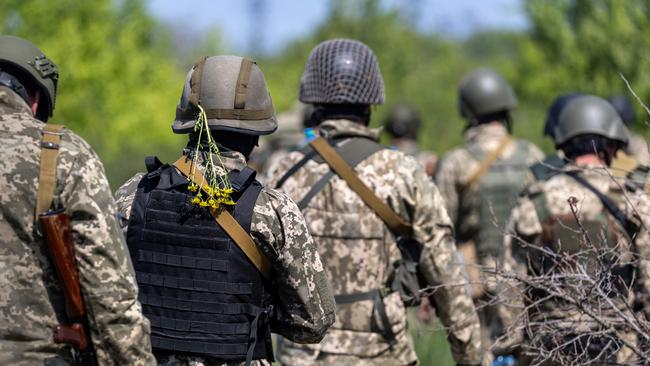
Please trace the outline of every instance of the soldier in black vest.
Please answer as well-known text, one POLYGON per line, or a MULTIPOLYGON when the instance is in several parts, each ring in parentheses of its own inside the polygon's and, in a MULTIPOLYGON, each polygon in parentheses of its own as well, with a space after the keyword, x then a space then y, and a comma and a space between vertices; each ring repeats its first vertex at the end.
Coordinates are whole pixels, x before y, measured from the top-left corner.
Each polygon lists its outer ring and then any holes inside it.
POLYGON ((140 173, 124 184, 116 194, 137 276, 144 313, 151 321, 153 351, 159 363, 165 365, 236 365, 240 364, 269 365, 273 358, 270 335, 272 331, 300 343, 319 342, 334 319, 334 299, 319 256, 299 209, 287 196, 261 186, 255 179, 255 172, 245 165, 260 136, 274 132, 277 127, 275 113, 262 72, 253 61, 235 56, 213 56, 200 60, 188 74, 172 128, 175 133, 189 134, 189 141, 180 159, 172 164, 162 164, 157 158, 146 158, 147 173, 140 173))

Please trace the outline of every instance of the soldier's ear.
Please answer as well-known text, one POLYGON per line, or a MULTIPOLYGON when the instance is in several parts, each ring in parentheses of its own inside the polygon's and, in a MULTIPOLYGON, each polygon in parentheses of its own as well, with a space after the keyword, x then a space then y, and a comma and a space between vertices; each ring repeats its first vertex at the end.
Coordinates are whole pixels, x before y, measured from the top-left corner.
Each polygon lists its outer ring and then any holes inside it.
POLYGON ((30 107, 34 116, 36 116, 41 98, 40 92, 41 91, 36 88, 33 93, 30 93, 30 107))

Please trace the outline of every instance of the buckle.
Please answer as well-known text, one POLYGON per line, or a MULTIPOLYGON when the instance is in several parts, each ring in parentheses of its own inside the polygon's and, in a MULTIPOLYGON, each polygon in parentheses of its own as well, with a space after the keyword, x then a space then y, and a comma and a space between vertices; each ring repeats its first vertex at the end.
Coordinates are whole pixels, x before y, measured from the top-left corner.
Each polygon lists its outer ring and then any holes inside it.
POLYGON ((57 150, 59 149, 60 145, 56 143, 52 142, 50 142, 42 141, 40 146, 43 148, 57 150))

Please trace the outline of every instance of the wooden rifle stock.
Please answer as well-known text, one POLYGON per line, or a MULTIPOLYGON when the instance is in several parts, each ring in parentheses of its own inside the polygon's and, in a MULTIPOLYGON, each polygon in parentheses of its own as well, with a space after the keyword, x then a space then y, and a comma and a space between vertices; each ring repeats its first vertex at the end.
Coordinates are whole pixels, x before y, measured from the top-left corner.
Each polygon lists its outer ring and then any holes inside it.
POLYGON ((56 271, 59 282, 64 294, 66 313, 70 325, 57 325, 54 329, 54 343, 61 343, 70 345, 80 352, 88 351, 90 343, 87 333, 84 327, 86 314, 84 303, 80 288, 79 279, 76 263, 74 245, 72 241, 72 232, 69 215, 63 209, 39 214, 39 221, 46 240, 50 255, 56 271))

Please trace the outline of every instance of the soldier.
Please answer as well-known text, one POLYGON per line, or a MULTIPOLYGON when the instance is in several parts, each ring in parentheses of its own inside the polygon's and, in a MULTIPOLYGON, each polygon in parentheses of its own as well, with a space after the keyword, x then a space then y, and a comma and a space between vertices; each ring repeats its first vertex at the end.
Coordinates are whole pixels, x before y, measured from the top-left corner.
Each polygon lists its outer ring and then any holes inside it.
MULTIPOLYGON (((530 166, 532 177, 536 180, 545 180, 554 175, 557 169, 565 165, 566 161, 561 150, 557 150, 552 154, 546 156, 543 161, 538 162, 530 166)), ((543 132, 543 135, 552 138, 555 142, 554 130, 557 125, 560 113, 567 104, 573 99, 584 94, 581 93, 570 93, 568 94, 562 94, 555 98, 548 110, 543 132)))
POLYGON ((494 297, 493 288, 494 283, 479 273, 479 268, 493 268, 502 257, 502 243, 503 231, 518 194, 523 188, 528 177, 528 167, 543 158, 542 152, 530 142, 514 139, 510 133, 512 121, 511 112, 518 102, 510 85, 497 73, 488 69, 478 69, 464 76, 459 86, 459 99, 460 113, 468 122, 465 132, 465 144, 449 152, 442 158, 435 176, 435 180, 446 203, 448 212, 456 229, 456 239, 467 266, 467 271, 474 290, 472 294, 475 301, 480 302, 479 313, 482 323, 483 345, 486 353, 502 330, 498 317, 494 313, 496 308, 490 304, 494 297))
POLYGON ((418 111, 414 108, 407 104, 400 103, 393 106, 390 110, 384 122, 384 128, 391 138, 391 145, 396 149, 415 157, 424 168, 428 175, 432 176, 436 166, 437 160, 437 156, 431 152, 419 150, 417 139, 421 126, 421 117, 418 111))
MULTIPOLYGON (((648 166, 650 163, 650 151, 647 142, 643 136, 635 133, 631 133, 629 142, 626 148, 624 149, 625 153, 635 158, 639 164, 648 166)), ((613 95, 607 99, 616 110, 622 120, 628 127, 634 125, 637 118, 633 107, 628 98, 623 95, 613 95)))
POLYGON ((269 365, 273 361, 271 331, 299 343, 320 341, 334 319, 334 298, 318 253, 300 212, 293 201, 283 194, 263 187, 255 181, 255 172, 245 164, 260 136, 270 134, 277 129, 276 116, 262 71, 252 60, 234 56, 213 56, 200 60, 188 74, 172 127, 174 133, 189 134, 189 140, 181 158, 172 165, 164 164, 153 158, 147 158, 147 173, 139 173, 118 189, 116 196, 140 288, 144 313, 152 321, 152 343, 155 356, 161 365, 269 365))
MULTIPOLYGON (((627 309, 642 309, 646 316, 650 315, 650 304, 647 300, 650 293, 650 238, 645 224, 650 217, 650 203, 645 195, 627 191, 614 179, 608 167, 618 150, 625 147, 628 140, 628 132, 615 110, 605 100, 592 96, 584 95, 572 99, 561 112, 554 134, 557 148, 562 150, 569 162, 546 180, 532 183, 518 202, 512 213, 505 241, 505 269, 519 274, 524 282, 518 282, 522 289, 517 292, 528 296, 524 299, 517 297, 513 307, 503 307, 503 319, 513 326, 524 301, 527 308, 528 325, 524 350, 531 353, 528 363, 541 361, 538 357, 552 358, 548 364, 602 364, 630 364, 629 352, 617 351, 622 346, 619 336, 600 320, 620 319, 627 309), (600 309, 595 320, 580 309, 591 308, 600 309), (587 286, 591 283, 585 277, 595 281, 606 278, 596 289, 587 286), (552 297, 536 283, 555 289, 552 297), (631 271, 629 265, 638 254, 640 260, 631 271), (577 290, 572 287, 575 275, 579 275, 577 290), (564 280, 547 284, 555 278, 564 280), (571 304, 571 300, 578 301, 579 305, 571 304), (543 355, 539 347, 547 351, 543 355), (628 294, 627 288, 635 290, 628 294)), ((521 328, 518 332, 511 331, 511 344, 517 344, 522 338, 521 328)), ((628 329, 621 332, 631 334, 632 330, 628 329)))
POLYGON ((379 130, 369 129, 371 106, 383 103, 384 97, 383 79, 373 51, 361 42, 344 39, 336 39, 321 43, 310 54, 301 80, 300 101, 314 104, 313 118, 319 122, 319 136, 305 149, 291 153, 277 168, 284 176, 275 176, 275 182, 294 199, 299 200, 310 231, 314 236, 336 295, 337 320, 320 344, 300 345, 286 339, 280 341, 279 360, 286 365, 416 365, 417 361, 412 342, 406 334, 406 315, 403 300, 419 298, 417 282, 409 297, 401 281, 419 266, 419 273, 425 284, 435 288, 431 299, 443 324, 448 328, 450 345, 457 364, 477 364, 481 361, 479 324, 473 304, 464 286, 452 236, 453 228, 436 187, 414 158, 398 151, 384 148, 377 143, 379 130))
POLYGON ((123 237, 115 218, 116 209, 101 161, 89 145, 75 133, 58 125, 46 124, 54 109, 58 74, 56 66, 32 43, 13 36, 0 36, 0 171, 0 205, 2 212, 0 223, 0 336, 0 365, 62 365, 75 364, 70 345, 55 342, 56 329, 69 320, 66 315, 68 303, 62 289, 67 283, 59 282, 53 263, 59 266, 46 246, 43 227, 36 223, 43 212, 66 212, 70 218, 71 234, 77 266, 79 284, 85 306, 88 329, 97 362, 103 365, 153 365, 155 361, 151 353, 149 323, 143 315, 137 297, 137 286, 123 237))

